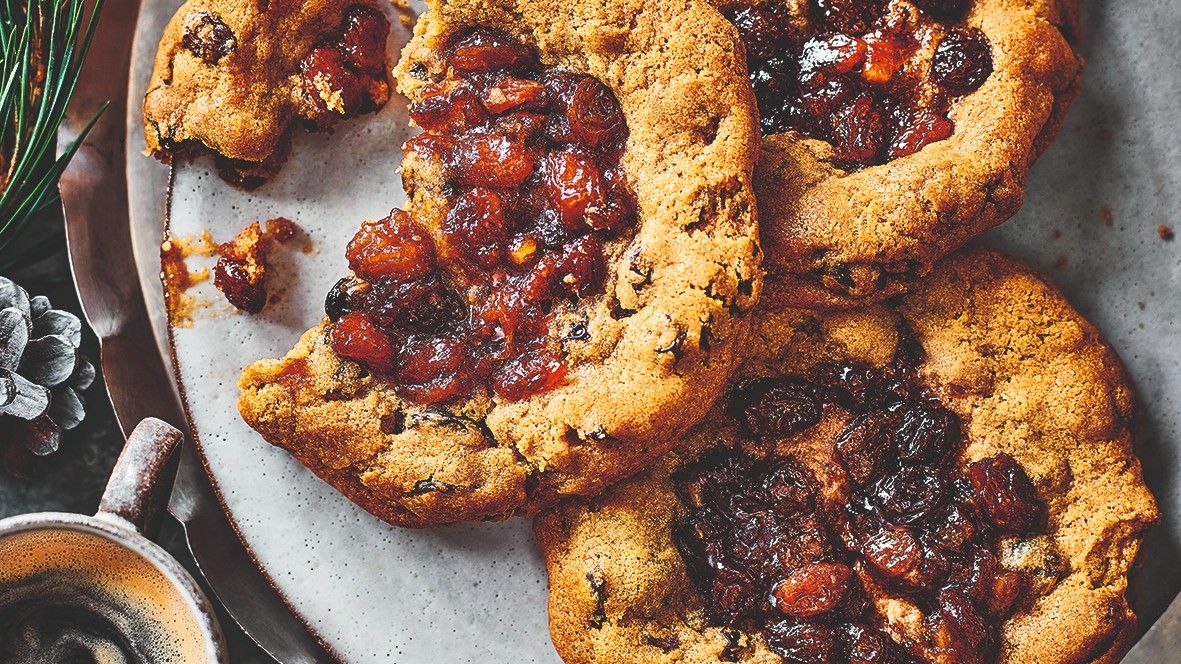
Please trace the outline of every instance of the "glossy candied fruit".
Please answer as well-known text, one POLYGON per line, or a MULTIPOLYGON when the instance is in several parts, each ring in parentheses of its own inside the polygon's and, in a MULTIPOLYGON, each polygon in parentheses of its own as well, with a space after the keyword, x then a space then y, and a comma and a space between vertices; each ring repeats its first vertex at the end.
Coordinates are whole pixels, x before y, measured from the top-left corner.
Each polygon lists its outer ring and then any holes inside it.
POLYGON ((606 244, 635 227, 637 207, 619 162, 628 133, 622 108, 609 87, 592 77, 543 66, 529 47, 493 29, 473 28, 454 35, 442 52, 443 71, 425 84, 408 112, 424 132, 407 142, 406 151, 441 166, 445 202, 432 223, 410 211, 395 210, 385 219, 364 223, 345 252, 355 276, 343 278, 329 294, 324 307, 333 324, 359 314, 371 324, 364 335, 331 336, 338 353, 369 366, 408 400, 429 404, 461 399, 484 386, 502 400, 520 400, 560 385, 567 375, 566 359, 550 333, 550 323, 560 308, 602 293, 607 279, 606 244), (359 351, 373 329, 382 336, 392 353, 359 351))
POLYGON ((389 83, 385 72, 386 54, 385 46, 390 28, 388 20, 379 10, 363 5, 353 5, 346 9, 336 34, 321 41, 299 64, 304 93, 315 111, 310 123, 321 130, 330 127, 339 119, 350 118, 376 111, 385 104, 389 96, 389 83))
POLYGON ((951 137, 955 124, 948 118, 952 102, 977 90, 992 73, 991 47, 984 33, 963 27, 971 2, 962 0, 808 0, 804 21, 779 2, 740 8, 727 13, 746 45, 750 77, 758 102, 764 135, 793 131, 832 143, 834 163, 849 169, 881 164, 919 151, 928 144, 951 137), (933 50, 924 46, 931 39, 937 40, 933 50))

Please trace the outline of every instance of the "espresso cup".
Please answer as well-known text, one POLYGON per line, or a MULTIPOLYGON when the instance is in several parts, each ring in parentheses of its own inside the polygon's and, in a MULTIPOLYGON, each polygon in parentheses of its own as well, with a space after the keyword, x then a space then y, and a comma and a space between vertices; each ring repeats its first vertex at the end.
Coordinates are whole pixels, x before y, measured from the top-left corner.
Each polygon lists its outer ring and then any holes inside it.
POLYGON ((63 513, 36 513, 0 520, 0 661, 24 664, 124 663, 131 664, 221 664, 227 661, 224 642, 210 602, 186 570, 175 559, 145 536, 142 529, 160 512, 170 492, 182 432, 159 420, 148 418, 135 428, 121 453, 94 517, 63 513))

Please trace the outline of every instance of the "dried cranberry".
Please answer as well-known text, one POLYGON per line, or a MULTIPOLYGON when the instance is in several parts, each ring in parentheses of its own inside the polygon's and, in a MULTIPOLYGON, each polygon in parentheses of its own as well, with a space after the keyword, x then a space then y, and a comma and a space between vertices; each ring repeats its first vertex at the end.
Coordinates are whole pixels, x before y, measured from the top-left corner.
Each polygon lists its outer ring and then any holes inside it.
POLYGON ((966 95, 978 89, 991 74, 993 69, 993 63, 989 42, 981 31, 973 29, 952 31, 943 38, 937 46, 932 60, 931 71, 933 78, 949 93, 956 96, 966 95))
POLYGON ((1044 531, 1047 521, 1047 509, 1023 468, 1008 454, 1003 453, 968 465, 968 477, 971 483, 974 501, 986 518, 995 526, 1003 531, 1019 534, 1029 534, 1044 531))

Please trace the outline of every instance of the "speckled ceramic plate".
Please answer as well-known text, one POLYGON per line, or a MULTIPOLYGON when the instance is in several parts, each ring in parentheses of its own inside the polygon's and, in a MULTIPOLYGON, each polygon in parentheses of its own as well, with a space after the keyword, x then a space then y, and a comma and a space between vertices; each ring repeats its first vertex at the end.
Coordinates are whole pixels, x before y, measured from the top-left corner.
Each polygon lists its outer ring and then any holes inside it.
MULTIPOLYGON (((260 316, 237 315, 206 283, 192 293, 212 303, 198 310, 192 326, 172 330, 178 378, 208 471, 245 545, 295 612, 343 660, 351 662, 555 662, 546 627, 544 572, 525 520, 425 531, 408 531, 387 526, 352 504, 246 426, 235 412, 237 376, 244 365, 261 357, 280 357, 321 314, 324 293, 344 270, 343 247, 361 220, 382 216, 404 199, 397 172, 402 141, 408 136, 404 105, 395 99, 380 115, 344 124, 332 135, 300 135, 279 178, 250 194, 223 185, 206 160, 177 169, 169 209, 172 233, 180 236, 209 231, 222 242, 251 220, 285 216, 295 221, 314 247, 310 253, 280 250, 273 283, 281 299, 260 316)), ((1161 500, 1165 521, 1145 549, 1134 601, 1143 616, 1154 619, 1181 586, 1181 568, 1175 565, 1181 503, 1175 482, 1181 439, 1181 241, 1166 242, 1157 233, 1160 224, 1181 224, 1181 116, 1176 101, 1181 98, 1180 1, 1129 6, 1095 0, 1085 3, 1087 83, 1058 140, 1033 171, 1023 213, 987 240, 1026 258, 1053 275, 1080 310, 1104 330, 1125 361, 1140 390, 1145 409, 1141 450, 1150 484, 1161 500)), ((144 290, 164 331, 156 250, 164 211, 167 170, 144 157, 129 164, 133 229, 144 290)), ((141 96, 160 29, 179 1, 163 0, 145 9, 135 47, 132 99, 141 96)), ((135 120, 128 135, 130 153, 144 146, 135 120)))

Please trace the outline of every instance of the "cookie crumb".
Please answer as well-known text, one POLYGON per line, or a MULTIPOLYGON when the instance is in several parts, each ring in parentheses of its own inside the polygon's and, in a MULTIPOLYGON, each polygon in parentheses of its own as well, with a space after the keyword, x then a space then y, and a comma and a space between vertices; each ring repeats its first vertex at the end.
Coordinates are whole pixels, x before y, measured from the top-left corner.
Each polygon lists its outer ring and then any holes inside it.
POLYGON ((1138 301, 1137 304, 1138 308, 1143 311, 1146 307, 1146 303, 1142 301, 1138 301))
POLYGON ((1062 232, 1059 228, 1054 228, 1051 232, 1051 238, 1056 241, 1062 237, 1062 232))
POLYGON ((1063 255, 1059 255, 1053 260, 1052 266, 1054 269, 1059 270, 1065 268, 1068 262, 1067 257, 1063 255))
POLYGON ((1157 229, 1157 233, 1160 238, 1165 241, 1171 241, 1175 238, 1175 234, 1171 227, 1165 224, 1160 224, 1157 229))
POLYGON ((1104 225, 1108 227, 1113 227, 1113 212, 1109 205, 1102 205, 1099 210, 1100 217, 1104 225))

